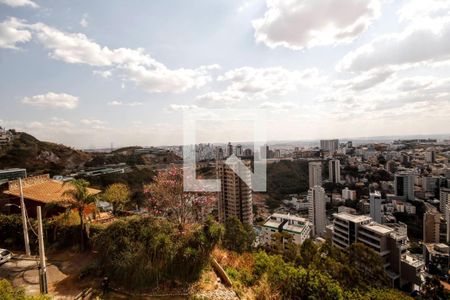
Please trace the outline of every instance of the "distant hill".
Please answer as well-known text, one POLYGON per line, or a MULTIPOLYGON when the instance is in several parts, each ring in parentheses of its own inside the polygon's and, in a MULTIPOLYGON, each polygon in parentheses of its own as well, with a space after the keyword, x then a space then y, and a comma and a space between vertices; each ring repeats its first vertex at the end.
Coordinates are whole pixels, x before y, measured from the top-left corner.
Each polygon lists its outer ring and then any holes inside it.
POLYGON ((34 137, 26 133, 12 131, 13 135, 13 139, 9 144, 0 146, 0 169, 11 168, 26 168, 29 174, 51 173, 51 175, 58 174, 64 174, 73 170, 79 170, 83 169, 85 164, 92 159, 92 155, 86 152, 77 150, 60 144, 40 141, 34 137))

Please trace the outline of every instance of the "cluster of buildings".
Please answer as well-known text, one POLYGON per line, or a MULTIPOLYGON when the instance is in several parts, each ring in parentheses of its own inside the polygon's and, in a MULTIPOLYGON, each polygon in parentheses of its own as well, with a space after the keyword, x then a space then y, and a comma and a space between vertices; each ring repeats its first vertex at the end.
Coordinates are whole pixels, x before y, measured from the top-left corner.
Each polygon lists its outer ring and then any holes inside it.
MULTIPOLYGON (((273 242, 273 234, 284 232, 291 234, 295 243, 301 244, 308 238, 329 238, 335 246, 344 250, 354 243, 362 243, 377 252, 383 260, 385 270, 393 286, 415 288, 421 284, 428 273, 448 276, 449 266, 450 222, 450 188, 449 145, 440 145, 436 140, 419 140, 397 141, 391 144, 384 143, 354 146, 352 142, 341 143, 337 140, 321 140, 319 149, 302 150, 296 149, 292 154, 292 159, 308 160, 309 189, 305 195, 289 195, 290 199, 284 200, 283 205, 299 212, 302 216, 281 210, 267 217, 263 224, 259 227, 259 243, 266 244, 273 242), (423 239, 420 243, 423 247, 422 255, 414 254, 408 250, 411 246, 407 224, 398 221, 397 217, 406 217, 423 219, 423 239), (342 206, 348 200, 357 205, 352 207, 342 206), (339 193, 326 191, 330 186, 339 193), (327 203, 331 203, 332 210, 327 210, 327 203), (423 206, 425 210, 422 216, 423 206)), ((223 164, 223 159, 232 152, 233 147, 230 143, 222 156, 216 156, 218 175, 221 180, 222 188, 219 199, 219 219, 223 221, 230 216, 235 216, 245 223, 253 223, 252 194, 249 188, 233 171, 223 164)), ((269 152, 268 146, 264 146, 261 151, 269 152)), ((415 244, 421 238, 413 236, 415 244)))
POLYGON ((0 147, 6 145, 8 145, 13 139, 13 133, 9 130, 3 129, 5 128, 0 127, 0 147))

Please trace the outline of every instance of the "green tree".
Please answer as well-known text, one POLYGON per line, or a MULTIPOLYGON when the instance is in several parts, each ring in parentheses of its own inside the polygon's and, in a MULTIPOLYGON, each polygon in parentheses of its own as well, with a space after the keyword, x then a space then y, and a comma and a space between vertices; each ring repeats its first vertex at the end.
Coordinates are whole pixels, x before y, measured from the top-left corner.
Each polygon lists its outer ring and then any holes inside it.
POLYGON ((314 242, 312 239, 308 239, 303 242, 303 243, 300 248, 300 257, 297 258, 297 263, 306 268, 313 262, 315 258, 318 254, 318 247, 314 242))
POLYGON ((299 252, 299 247, 295 244, 294 239, 292 235, 286 232, 278 232, 271 235, 272 240, 267 247, 267 250, 272 254, 277 254, 281 255, 285 261, 292 262, 296 259, 299 252))
POLYGON ((343 299, 343 292, 338 283, 328 276, 316 270, 311 270, 307 269, 290 267, 286 282, 282 287, 283 299, 291 299, 295 300, 310 299, 337 299, 343 299))
POLYGON ((376 287, 386 287, 389 282, 384 270, 383 261, 377 253, 365 245, 360 243, 353 243, 348 249, 348 258, 347 265, 351 267, 354 271, 350 272, 349 280, 355 285, 357 285, 361 288, 376 287))
POLYGON ((207 220, 204 225, 195 225, 190 227, 189 231, 180 232, 177 225, 163 218, 148 217, 144 218, 136 216, 122 219, 113 223, 95 237, 94 246, 98 254, 100 269, 119 284, 131 288, 141 289, 162 284, 169 285, 174 282, 191 282, 197 280, 202 270, 208 263, 212 250, 221 238, 222 232, 222 227, 211 219, 207 220))
POLYGON ((102 198, 104 201, 112 203, 113 207, 113 213, 115 214, 117 210, 122 210, 125 204, 129 201, 131 193, 130 189, 129 188, 126 184, 119 183, 115 183, 110 185, 109 185, 105 191, 102 196, 102 198))
POLYGON ((445 290, 438 277, 436 276, 432 276, 434 277, 427 277, 424 286, 423 284, 421 295, 423 300, 439 300, 450 299, 450 293, 445 290))
POLYGON ((223 239, 223 244, 227 249, 239 252, 246 251, 250 250, 255 237, 252 226, 247 224, 243 224, 240 220, 235 217, 231 217, 226 220, 225 225, 225 233, 223 239))
POLYGON ((70 206, 70 209, 75 209, 78 211, 80 222, 80 250, 84 252, 85 246, 85 233, 86 235, 85 226, 85 208, 90 204, 96 201, 97 197, 89 192, 89 182, 83 179, 78 179, 64 183, 69 184, 72 188, 65 191, 64 195, 68 196, 71 198, 69 202, 70 206))
POLYGON ((14 288, 11 284, 10 282, 5 279, 0 279, 0 300, 47 300, 51 299, 50 297, 45 295, 33 296, 27 296, 22 288, 14 288))

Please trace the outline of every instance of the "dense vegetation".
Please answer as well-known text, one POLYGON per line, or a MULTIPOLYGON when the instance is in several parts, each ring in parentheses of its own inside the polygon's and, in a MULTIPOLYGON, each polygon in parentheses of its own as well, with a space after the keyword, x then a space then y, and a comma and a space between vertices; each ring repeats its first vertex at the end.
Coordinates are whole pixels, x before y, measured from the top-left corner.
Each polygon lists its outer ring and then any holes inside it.
POLYGON ((275 163, 267 165, 267 190, 270 196, 276 199, 282 199, 286 194, 290 194, 306 192, 308 189, 308 162, 304 160, 288 161, 283 160, 275 163))
POLYGON ((181 231, 178 225, 161 218, 147 217, 131 217, 116 221, 98 235, 95 240, 95 248, 98 252, 98 262, 100 270, 118 284, 133 288, 140 289, 161 285, 173 285, 177 282, 188 283, 192 282, 199 278, 201 272, 208 263, 211 252, 222 236, 222 227, 209 218, 204 225, 194 225, 189 230, 181 231))
POLYGON ((36 296, 30 296, 26 295, 23 289, 19 288, 14 288, 8 281, 4 279, 0 279, 0 300, 47 300, 51 299, 50 297, 42 295, 36 296))
POLYGON ((280 247, 281 255, 269 250, 250 253, 239 254, 235 252, 216 250, 215 255, 220 263, 225 266, 227 272, 231 278, 235 287, 241 295, 254 294, 257 299, 377 299, 412 299, 406 295, 398 291, 390 289, 379 256, 364 245, 354 244, 347 253, 333 247, 328 243, 318 246, 308 239, 294 255, 287 255, 284 248, 280 247))

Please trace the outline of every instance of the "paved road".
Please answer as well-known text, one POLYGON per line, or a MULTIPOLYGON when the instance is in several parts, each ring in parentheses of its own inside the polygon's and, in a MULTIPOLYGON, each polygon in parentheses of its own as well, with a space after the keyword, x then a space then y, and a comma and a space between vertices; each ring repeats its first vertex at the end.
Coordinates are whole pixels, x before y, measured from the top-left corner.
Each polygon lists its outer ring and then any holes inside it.
MULTIPOLYGON (((39 294, 38 258, 26 258, 22 256, 16 256, 9 261, 0 266, 0 278, 5 278, 11 281, 14 286, 20 286, 24 288, 27 294, 34 295, 39 294)), ((66 278, 67 276, 59 270, 57 266, 49 262, 47 266, 47 280, 49 285, 60 281, 66 278)))

